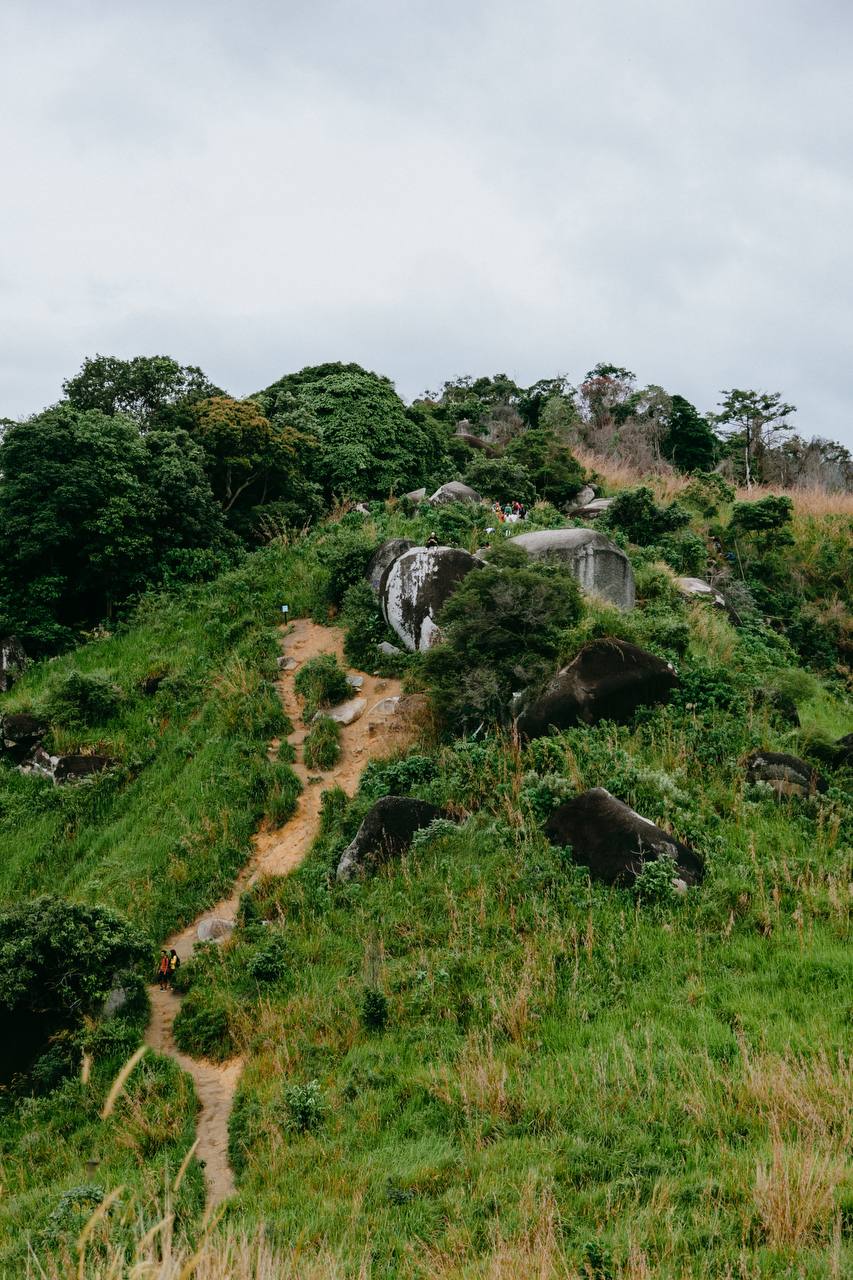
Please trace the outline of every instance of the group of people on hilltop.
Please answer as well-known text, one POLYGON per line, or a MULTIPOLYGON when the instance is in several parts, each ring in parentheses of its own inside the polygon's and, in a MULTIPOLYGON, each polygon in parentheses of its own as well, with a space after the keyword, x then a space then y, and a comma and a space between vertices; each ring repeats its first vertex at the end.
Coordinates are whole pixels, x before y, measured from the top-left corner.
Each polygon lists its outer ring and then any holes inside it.
POLYGON ((493 512, 499 523, 515 523, 525 519, 526 515, 526 508, 523 503, 517 501, 508 502, 502 506, 497 500, 493 505, 493 512))

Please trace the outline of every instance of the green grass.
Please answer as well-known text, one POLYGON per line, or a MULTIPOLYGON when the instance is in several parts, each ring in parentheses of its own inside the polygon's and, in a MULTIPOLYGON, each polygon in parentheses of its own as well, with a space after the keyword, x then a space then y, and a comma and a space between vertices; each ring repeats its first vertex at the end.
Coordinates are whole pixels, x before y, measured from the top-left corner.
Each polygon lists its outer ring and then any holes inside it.
POLYGON ((334 767, 341 755, 340 739, 341 735, 340 725, 328 716, 320 716, 314 723, 303 744, 303 758, 307 767, 325 771, 334 767))
MULTIPOLYGON (((503 1277, 779 1277, 834 1280, 853 1268, 851 901, 853 814, 849 773, 825 763, 827 795, 781 804, 745 784, 742 760, 755 747, 798 752, 851 729, 851 708, 838 680, 786 678, 797 661, 787 640, 759 624, 740 629, 704 606, 674 599, 664 574, 646 573, 641 608, 626 616, 594 604, 562 638, 561 661, 594 635, 618 633, 676 661, 684 687, 671 706, 640 713, 632 725, 576 729, 523 748, 501 735, 414 748, 405 758, 369 765, 356 798, 325 792, 324 829, 310 857, 293 876, 256 885, 229 947, 204 949, 180 974, 189 993, 176 1032, 189 1052, 242 1052, 247 1060, 232 1118, 230 1149, 240 1188, 222 1230, 264 1232, 306 1275, 440 1278, 503 1277), (541 822, 559 798, 601 784, 707 856, 707 881, 676 904, 643 905, 630 892, 602 889, 540 836, 541 822), (371 802, 390 792, 411 792, 453 811, 461 826, 419 836, 411 853, 367 880, 339 887, 330 873, 371 802), (752 695, 775 681, 796 690, 802 731, 780 722, 752 695), (362 1012, 366 985, 387 998, 385 1029, 367 1028, 362 1012), (294 1124, 294 1107, 311 1101, 311 1125, 294 1124)), ((49 888, 127 909, 156 939, 220 895, 244 859, 259 817, 287 818, 296 795, 286 756, 269 763, 267 742, 286 730, 273 686, 280 604, 328 621, 334 526, 297 543, 269 547, 211 587, 147 602, 129 629, 34 670, 0 707, 38 706, 67 671, 100 672, 122 692, 112 720, 79 728, 55 726, 54 745, 98 747, 123 761, 118 773, 65 792, 0 768, 0 895, 5 901, 49 888), (143 677, 166 676, 153 698, 138 691, 143 677)), ((89 1089, 75 1081, 44 1101, 0 1104, 2 1264, 19 1275, 29 1234, 37 1242, 63 1191, 78 1183, 127 1186, 126 1201, 149 1222, 190 1139, 192 1108, 184 1077, 153 1061, 108 1123, 96 1118, 114 1061, 102 1053, 89 1089)), ((422 536, 436 517, 374 507, 363 527, 368 537, 422 536)), ((191 1239, 199 1220, 201 1172, 192 1164, 179 1216, 191 1239)), ((478 544, 477 514, 449 513, 458 542, 478 544)), ((365 651, 374 639, 368 601, 358 601, 365 651)), ((424 684, 418 660, 403 659, 412 683, 424 684)))

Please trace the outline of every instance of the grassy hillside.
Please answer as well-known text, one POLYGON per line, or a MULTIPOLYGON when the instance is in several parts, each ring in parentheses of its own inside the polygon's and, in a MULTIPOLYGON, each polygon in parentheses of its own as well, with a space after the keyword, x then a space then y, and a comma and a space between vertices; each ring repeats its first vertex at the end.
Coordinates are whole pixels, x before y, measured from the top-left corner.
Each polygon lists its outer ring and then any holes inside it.
MULTIPOLYGON (((657 546, 629 546, 637 571, 639 607, 628 616, 591 603, 560 643, 565 660, 591 635, 618 634, 677 662, 683 686, 670 706, 639 712, 630 725, 600 724, 520 746, 500 731, 472 741, 429 735, 403 758, 369 766, 355 800, 327 792, 323 836, 305 864, 289 879, 262 883, 244 902, 243 923, 229 947, 205 950, 183 975, 190 1036, 220 1026, 222 1056, 239 1049, 248 1061, 232 1118, 231 1148, 239 1189, 222 1231, 264 1232, 298 1274, 374 1276, 841 1277, 853 1266, 853 1234, 850 893, 853 835, 850 772, 825 763, 826 794, 782 803, 744 782, 742 759, 753 746, 806 753, 853 728, 842 667, 803 668, 792 640, 756 612, 738 626, 701 603, 683 602, 657 546), (707 881, 684 900, 599 887, 540 835, 543 821, 561 799, 600 784, 706 855, 707 881), (363 882, 338 887, 329 875, 371 801, 387 793, 412 793, 451 809, 459 824, 427 832, 402 862, 363 882), (775 692, 797 703, 799 729, 774 711, 775 692)), ((291 811, 296 783, 286 764, 267 760, 267 743, 285 727, 273 686, 280 605, 346 626, 349 660, 364 665, 385 632, 360 578, 369 553, 384 536, 438 537, 473 549, 484 540, 488 510, 458 506, 427 513, 373 503, 370 518, 350 514, 302 540, 274 542, 208 588, 148 599, 127 629, 32 670, 0 708, 50 708, 67 672, 103 672, 121 693, 114 716, 83 727, 52 723, 55 746, 93 746, 122 761, 119 771, 68 791, 0 766, 0 897, 8 902, 46 890, 120 907, 146 928, 153 943, 220 896, 247 855, 251 833, 264 815, 279 822, 291 811), (163 677, 155 694, 140 688, 149 676, 163 677)), ((190 1093, 171 1063, 149 1062, 106 1123, 97 1116, 112 1075, 136 1036, 144 1009, 128 1019, 121 1045, 92 1029, 93 1076, 33 1100, 5 1099, 1 1116, 0 1274, 20 1275, 29 1237, 44 1261, 72 1248, 88 1202, 67 1197, 74 1186, 125 1187, 113 1235, 120 1241, 157 1217, 192 1138, 190 1093)), ((849 516, 796 511, 786 558, 803 603, 823 625, 850 626, 842 572, 850 544, 849 516)), ((171 1199, 191 1240, 201 1215, 201 1175, 193 1162, 171 1199)), ((711 518, 693 510, 690 532, 703 536, 729 516, 724 506, 711 518)), ((429 690, 418 659, 403 659, 412 686, 429 690)), ((537 508, 527 528, 560 522, 553 509, 537 508)))

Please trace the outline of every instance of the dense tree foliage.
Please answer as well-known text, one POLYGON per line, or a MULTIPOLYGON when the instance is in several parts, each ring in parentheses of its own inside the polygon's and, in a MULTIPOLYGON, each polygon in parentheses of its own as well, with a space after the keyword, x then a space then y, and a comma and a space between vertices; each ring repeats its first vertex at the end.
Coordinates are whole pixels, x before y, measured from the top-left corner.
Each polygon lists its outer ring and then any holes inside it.
POLYGON ((85 360, 79 373, 64 382, 63 387, 68 403, 81 410, 97 409, 108 415, 124 413, 144 427, 180 417, 180 410, 193 401, 218 394, 218 390, 198 367, 181 365, 167 356, 138 357, 128 360, 100 355, 85 360))
POLYGON ((0 524, 4 531, 4 556, 0 571, 0 632, 16 631, 34 651, 53 649, 71 641, 77 629, 108 615, 115 604, 161 577, 181 554, 224 544, 224 526, 205 476, 201 451, 184 432, 143 434, 129 417, 61 405, 7 429, 0 444, 0 524))
POLYGON ((665 433, 662 443, 662 451, 667 460, 683 472, 709 471, 713 468, 717 451, 717 441, 707 420, 701 416, 692 404, 680 395, 672 395, 665 433))

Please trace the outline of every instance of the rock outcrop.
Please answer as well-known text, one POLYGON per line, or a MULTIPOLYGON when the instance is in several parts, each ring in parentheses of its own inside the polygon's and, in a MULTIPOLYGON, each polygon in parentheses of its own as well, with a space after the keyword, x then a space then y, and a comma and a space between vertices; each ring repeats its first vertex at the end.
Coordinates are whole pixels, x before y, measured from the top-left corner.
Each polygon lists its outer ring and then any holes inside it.
POLYGON ((0 693, 8 692, 25 668, 27 662, 26 655, 22 646, 16 637, 8 636, 0 638, 0 693))
POLYGON ((367 703, 365 698, 357 697, 333 707, 323 709, 316 712, 312 719, 312 723, 324 718, 330 719, 343 726, 347 726, 359 719, 366 709, 367 703))
POLYGON ((569 515, 574 518, 585 519, 594 519, 600 516, 610 508, 613 503, 613 499, 609 498, 594 498, 582 505, 578 503, 569 510, 569 515))
POLYGON ((784 796, 809 796, 827 791, 827 783, 814 766, 797 757, 783 753, 757 751, 746 760, 746 779, 751 784, 763 783, 770 786, 780 799, 784 796))
POLYGON ((414 503, 418 503, 426 498, 426 488, 422 487, 413 491, 411 491, 403 495, 403 499, 414 503))
POLYGON ((598 595, 624 611, 633 608, 635 601, 634 575, 628 557, 610 540, 600 533, 589 529, 568 528, 564 529, 532 531, 513 538, 510 545, 522 549, 533 559, 553 557, 565 562, 583 590, 598 595))
POLYGON ((497 451, 491 444, 481 437, 467 430, 457 428, 454 438, 462 441, 469 447, 484 452, 487 456, 492 457, 496 456, 497 451))
POLYGON ((398 856, 408 848, 415 832, 427 826, 435 819, 447 815, 434 805, 409 797, 387 796, 376 802, 363 820, 354 839, 341 856, 336 873, 337 880, 343 882, 362 874, 390 858, 398 856))
POLYGON ((379 591, 383 575, 394 561, 402 554, 417 545, 411 540, 403 538, 395 538, 382 543, 373 554, 368 564, 365 575, 375 593, 379 591))
POLYGON ((590 485, 584 485, 575 496, 570 505, 575 510, 583 509, 595 500, 596 496, 596 489, 590 485))
POLYGON ((703 859, 690 847, 676 840, 602 788, 594 788, 563 804, 554 812, 545 825, 545 834, 555 845, 570 846, 574 862, 589 868, 591 877, 607 884, 624 887, 632 885, 646 863, 665 857, 673 859, 673 881, 680 888, 697 884, 704 877, 703 859))
POLYGON ((43 739, 48 729, 48 724, 31 713, 9 713, 0 718, 0 751, 15 764, 20 764, 30 758, 43 739))
POLYGON ((458 501, 476 503, 482 502, 481 495, 469 486, 457 481, 452 481, 443 485, 432 494, 429 500, 432 505, 446 505, 458 501))
POLYGON ((693 577, 685 576, 675 578, 675 584, 680 594, 686 598, 697 598, 708 602, 721 609, 726 609, 725 599, 704 580, 693 577))
POLYGON ((467 574, 483 567, 482 562, 462 549, 446 547, 416 547, 397 557, 383 575, 380 587, 380 602, 385 619, 409 650, 427 649, 439 638, 435 619, 442 606, 467 574))
POLYGON ((523 708, 517 719, 518 732, 523 737, 534 738, 548 733, 552 727, 560 730, 582 723, 593 724, 603 719, 624 722, 640 706, 666 702, 678 684, 678 677, 673 665, 632 644, 610 636, 585 645, 569 665, 560 670, 540 697, 523 708))

